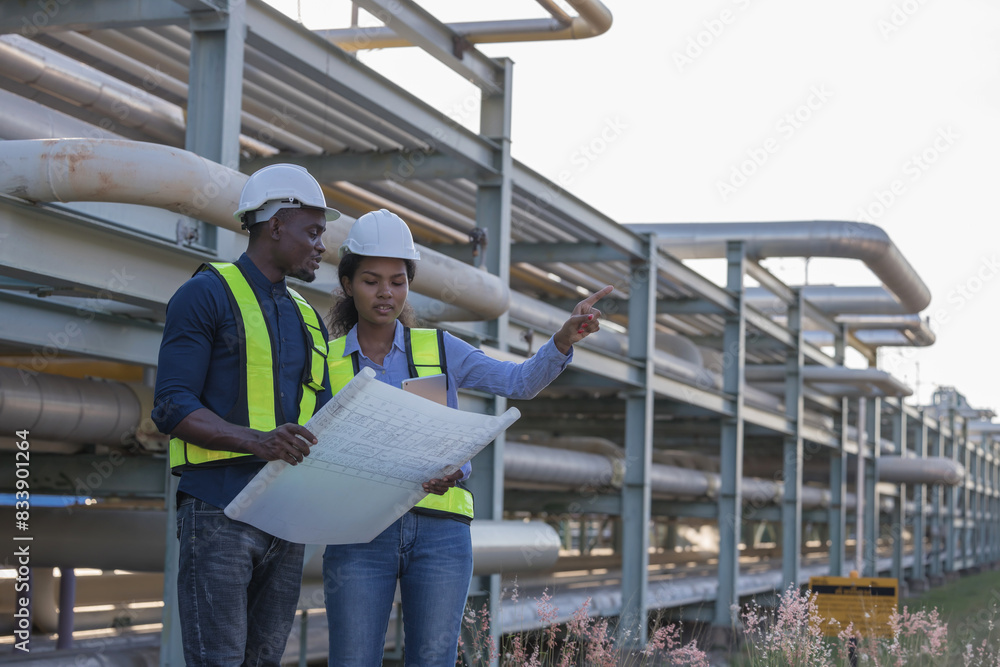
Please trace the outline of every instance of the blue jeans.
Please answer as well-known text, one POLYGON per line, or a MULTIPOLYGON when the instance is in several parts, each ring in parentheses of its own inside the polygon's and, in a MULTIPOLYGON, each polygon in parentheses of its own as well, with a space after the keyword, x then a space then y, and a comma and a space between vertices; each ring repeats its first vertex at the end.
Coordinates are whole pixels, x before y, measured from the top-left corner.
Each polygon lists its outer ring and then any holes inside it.
POLYGON ((454 667, 457 655, 457 643, 472 573, 472 552, 469 526, 458 521, 408 512, 368 544, 328 545, 324 554, 323 572, 330 645, 329 667, 377 667, 381 665, 389 619, 398 579, 400 585, 405 639, 405 666, 410 667, 454 667))
POLYGON ((278 539, 247 524, 229 519, 222 510, 186 494, 178 494, 177 520, 180 549, 178 580, 178 602, 185 661, 188 667, 203 665, 213 667, 278 665, 285 649, 297 605, 302 574, 304 546, 278 539))

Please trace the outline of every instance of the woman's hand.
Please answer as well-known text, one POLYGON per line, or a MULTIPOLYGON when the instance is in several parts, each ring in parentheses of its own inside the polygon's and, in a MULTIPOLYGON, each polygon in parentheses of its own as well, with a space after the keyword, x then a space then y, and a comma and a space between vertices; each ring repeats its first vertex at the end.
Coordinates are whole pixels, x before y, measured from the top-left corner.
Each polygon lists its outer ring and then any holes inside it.
POLYGON ((569 354, 572 345, 586 337, 586 336, 599 330, 599 319, 601 315, 601 311, 593 307, 595 303, 613 291, 613 287, 609 285, 591 295, 577 304, 570 317, 553 337, 553 341, 559 351, 565 355, 569 354))

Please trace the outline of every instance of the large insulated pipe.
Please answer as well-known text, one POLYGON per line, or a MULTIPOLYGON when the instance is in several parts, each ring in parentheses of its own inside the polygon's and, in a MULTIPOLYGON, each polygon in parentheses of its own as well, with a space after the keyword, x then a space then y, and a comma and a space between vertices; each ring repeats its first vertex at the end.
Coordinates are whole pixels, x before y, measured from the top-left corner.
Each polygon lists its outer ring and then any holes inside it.
POLYGON ((33 438, 80 443, 120 445, 130 441, 140 424, 148 421, 148 410, 143 411, 143 402, 132 387, 121 382, 71 378, 57 375, 37 373, 14 368, 0 367, 0 430, 11 432, 18 430, 30 430, 33 438))
POLYGON ((902 484, 923 484, 956 486, 962 484, 966 476, 965 468, 957 462, 943 457, 909 458, 902 458, 898 456, 882 456, 877 459, 877 474, 879 481, 902 484))
POLYGON ((7 140, 29 140, 45 138, 59 138, 71 136, 93 136, 110 139, 122 137, 114 133, 109 132, 71 116, 5 90, 0 90, 0 106, 5 112, 0 118, 0 138, 7 140))
MULTIPOLYGON (((898 315, 908 314, 906 310, 894 296, 882 286, 857 286, 808 285, 798 287, 801 291, 804 299, 819 311, 829 315, 849 314, 898 315)), ((787 304, 767 289, 762 287, 747 287, 744 292, 747 303, 768 315, 773 316, 787 313, 787 304)))
POLYGON ((682 259, 725 257, 727 241, 744 240, 747 255, 754 258, 779 257, 839 257, 862 260, 899 301, 908 313, 918 313, 929 305, 931 297, 930 290, 882 228, 867 223, 843 221, 790 221, 792 222, 647 224, 626 225, 634 232, 655 234, 662 249, 682 259))
MULTIPOLYGON (((119 140, 66 140, 6 141, 0 161, 0 193, 36 202, 100 201, 137 204, 162 208, 194 217, 241 234, 240 224, 233 216, 246 175, 187 151, 157 144, 119 140)), ((413 290, 442 301, 477 313, 485 319, 494 319, 506 311, 510 298, 509 287, 496 276, 421 246, 420 269, 412 285, 413 290)), ((353 221, 345 216, 328 224, 323 240, 328 250, 323 260, 337 264, 336 250, 346 237, 353 221)))
MULTIPOLYGON (((623 460, 619 457, 509 442, 505 445, 504 462, 504 476, 507 483, 516 487, 518 482, 529 483, 533 489, 540 486, 574 489, 582 487, 595 488, 621 486, 623 460)), ((720 478, 717 473, 653 463, 650 469, 651 492, 659 495, 689 498, 696 497, 714 497, 720 485, 720 478)), ((744 501, 756 504, 768 504, 780 501, 784 489, 780 482, 753 478, 742 478, 742 493, 744 501)), ((805 485, 801 490, 804 507, 824 507, 829 505, 830 491, 805 485)))
MULTIPOLYGON (((829 367, 815 366, 806 366, 801 369, 803 380, 812 383, 876 387, 885 396, 911 396, 913 390, 887 372, 872 368, 857 369, 840 366, 829 367)), ((783 380, 786 372, 784 365, 748 365, 745 371, 747 381, 758 381, 762 382, 783 380)))
POLYGON ((178 106, 79 62, 16 34, 0 36, 0 62, 5 76, 74 103, 105 118, 116 121, 120 126, 137 129, 158 139, 175 145, 183 144, 185 125, 183 110, 178 106))
MULTIPOLYGON (((66 566, 70 555, 74 567, 108 570, 119 569, 143 572, 162 572, 164 563, 166 524, 166 512, 162 510, 131 510, 109 509, 98 507, 36 508, 32 510, 32 566, 41 568, 66 566)), ((475 521, 472 525, 472 540, 475 572, 481 574, 550 568, 558 558, 559 540, 555 530, 543 522, 503 521, 475 521)), ((14 507, 2 507, 0 517, 9 526, 14 525, 14 507)), ((320 576, 318 559, 312 559, 304 575, 316 578, 320 576)))

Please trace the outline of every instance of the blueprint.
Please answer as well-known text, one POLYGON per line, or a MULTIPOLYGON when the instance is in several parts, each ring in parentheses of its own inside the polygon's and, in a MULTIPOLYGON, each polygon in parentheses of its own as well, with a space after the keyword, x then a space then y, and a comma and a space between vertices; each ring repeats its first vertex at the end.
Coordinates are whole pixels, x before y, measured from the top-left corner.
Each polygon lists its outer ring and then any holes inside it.
POLYGON ((304 426, 319 439, 303 462, 293 466, 283 461, 270 461, 225 509, 226 516, 249 524, 282 539, 305 544, 339 544, 369 542, 425 496, 421 483, 453 473, 521 416, 514 407, 497 417, 452 409, 375 380, 375 371, 365 368, 304 426))

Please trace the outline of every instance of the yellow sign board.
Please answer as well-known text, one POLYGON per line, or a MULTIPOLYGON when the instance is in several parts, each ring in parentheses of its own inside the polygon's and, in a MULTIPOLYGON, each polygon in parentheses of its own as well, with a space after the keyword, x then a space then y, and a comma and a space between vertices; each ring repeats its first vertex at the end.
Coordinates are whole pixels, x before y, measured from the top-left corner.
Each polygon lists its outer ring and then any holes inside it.
POLYGON ((826 636, 835 636, 851 623, 861 636, 891 637, 890 616, 898 609, 898 580, 893 578, 849 577, 811 577, 809 585, 822 620, 821 628, 826 636))

